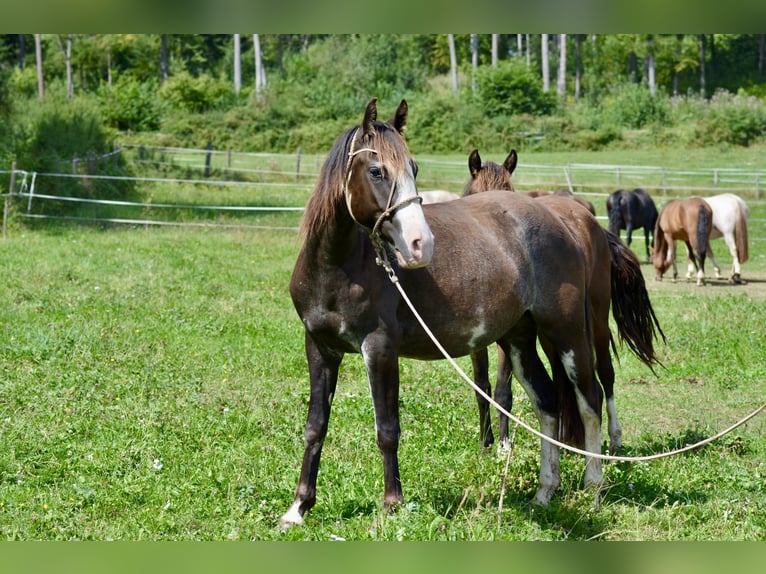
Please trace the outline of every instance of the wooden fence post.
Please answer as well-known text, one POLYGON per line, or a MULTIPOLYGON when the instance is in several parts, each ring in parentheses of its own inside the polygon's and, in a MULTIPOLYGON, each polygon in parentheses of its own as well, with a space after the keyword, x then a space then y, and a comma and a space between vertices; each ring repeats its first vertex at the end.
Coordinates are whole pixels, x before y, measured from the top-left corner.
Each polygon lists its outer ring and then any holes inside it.
POLYGON ((212 141, 208 141, 207 148, 205 160, 205 169, 204 174, 206 178, 210 176, 211 167, 212 145, 212 141))
POLYGON ((3 217, 2 226, 2 235, 4 239, 6 235, 7 223, 10 209, 10 197, 14 194, 15 190, 15 186, 17 163, 16 161, 13 161, 11 171, 10 178, 9 193, 5 196, 4 205, 3 217))
POLYGON ((296 173, 295 178, 297 182, 299 179, 300 173, 301 151, 301 149, 302 148, 298 147, 296 152, 297 156, 296 165, 296 173))

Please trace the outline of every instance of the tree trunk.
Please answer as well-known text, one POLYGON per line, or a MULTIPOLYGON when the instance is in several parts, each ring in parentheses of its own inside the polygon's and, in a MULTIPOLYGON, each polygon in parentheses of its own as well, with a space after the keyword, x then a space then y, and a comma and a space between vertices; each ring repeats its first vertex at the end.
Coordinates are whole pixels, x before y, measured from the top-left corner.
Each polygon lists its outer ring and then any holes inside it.
POLYGON ((582 34, 575 34, 575 56, 576 62, 575 85, 575 100, 578 101, 581 93, 582 69, 582 54, 581 50, 582 38, 582 34))
POLYGON ((35 42, 36 65, 37 69, 38 91, 38 96, 41 101, 44 97, 44 85, 43 72, 42 55, 41 34, 34 34, 35 42))
MULTIPOLYGON (((680 63, 682 55, 683 43, 684 34, 677 34, 676 37, 677 41, 676 46, 676 62, 680 63)), ((678 95, 679 80, 679 71, 676 66, 674 66, 673 75, 673 95, 676 96, 678 95)))
POLYGON ((19 45, 18 64, 19 68, 23 70, 24 69, 25 51, 25 34, 19 34, 19 45))
POLYGON ((240 34, 233 34, 234 52, 234 85, 235 93, 239 94, 241 90, 241 43, 240 34))
POLYGON ((542 71, 543 91, 547 93, 550 89, 549 66, 548 41, 548 34, 541 34, 541 55, 542 71))
POLYGON ((698 35, 699 41, 700 67, 700 92, 703 98, 706 97, 706 88, 705 65, 705 35, 703 34, 698 35))
POLYGON ((758 72, 759 78, 763 78, 764 66, 764 55, 766 40, 766 34, 759 34, 759 41, 758 64, 758 72))
POLYGON ((262 58, 262 54, 259 34, 253 34, 254 53, 255 63, 255 82, 256 94, 259 94, 266 86, 266 76, 262 58))
POLYGON ((472 73, 471 84, 472 94, 476 95, 475 94, 476 90, 476 74, 478 66, 478 34, 471 34, 471 43, 472 65, 472 73))
POLYGON ((522 34, 517 34, 517 52, 519 57, 523 57, 523 38, 522 34))
POLYGON ((493 68, 497 67, 498 59, 498 44, 499 34, 492 34, 491 37, 492 44, 491 51, 492 49, 491 56, 491 64, 493 68))
POLYGON ((558 66, 557 89, 558 96, 562 101, 566 101, 566 76, 567 54, 567 34, 559 34, 559 59, 558 66))
POLYGON ((656 92, 655 63, 654 48, 654 44, 652 36, 649 36, 647 40, 648 46, 647 64, 648 72, 648 82, 651 96, 654 97, 656 92))
POLYGON ((458 94, 458 85, 457 66, 455 44, 454 38, 454 34, 448 34, 448 40, 450 56, 450 65, 452 81, 452 87, 454 95, 457 96, 458 94))
POLYGON ((531 67, 531 62, 530 41, 530 34, 526 34, 526 63, 527 67, 531 67))
POLYGON ((168 47, 167 34, 161 34, 160 39, 161 43, 160 48, 160 75, 161 83, 164 84, 168 79, 168 47))
POLYGON ((65 44, 59 34, 57 38, 65 59, 65 64, 67 83, 67 98, 72 100, 73 94, 73 79, 71 59, 72 47, 72 35, 68 33, 65 44))

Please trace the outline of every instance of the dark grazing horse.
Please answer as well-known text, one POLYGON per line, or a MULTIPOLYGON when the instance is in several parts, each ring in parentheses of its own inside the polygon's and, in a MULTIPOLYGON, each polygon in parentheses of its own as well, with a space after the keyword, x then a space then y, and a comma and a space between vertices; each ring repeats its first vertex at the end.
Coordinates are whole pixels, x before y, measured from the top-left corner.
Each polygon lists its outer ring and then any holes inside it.
MULTIPOLYGON (((545 436, 556 437, 563 410, 579 422, 587 452, 600 452, 602 392, 594 375, 586 263, 566 224, 542 203, 524 195, 497 191, 449 202, 420 206, 415 184, 416 166, 401 134, 406 125, 407 105, 403 100, 390 122, 378 122, 375 98, 367 106, 361 124, 342 133, 331 148, 305 210, 301 228, 303 240, 290 283, 291 298, 305 328, 305 348, 311 384, 305 434, 305 450, 294 501, 280 521, 283 528, 302 523, 304 513, 315 504, 317 474, 342 359, 346 353, 361 353, 366 366, 373 402, 377 443, 383 459, 384 508, 403 502, 397 454, 400 434, 399 409, 399 356, 436 361, 443 358, 376 259, 389 259, 397 280, 429 328, 451 356, 465 356, 496 342, 513 361, 513 372, 528 393, 545 436), (566 374, 566 384, 554 384, 537 352, 537 333, 549 339, 557 371, 566 374)), ((537 503, 547 505, 560 483, 559 448, 542 440, 537 503)), ((586 456, 585 485, 598 484, 603 480, 600 459, 586 456)))
POLYGON ((626 229, 626 242, 629 247, 632 241, 632 233, 634 229, 643 227, 645 240, 646 260, 650 261, 650 249, 654 244, 654 238, 653 233, 658 214, 657 209, 650 195, 643 189, 637 188, 632 190, 618 190, 610 194, 607 199, 606 206, 609 223, 609 230, 619 237, 620 229, 626 229))
POLYGON ((678 274, 676 262, 676 240, 682 241, 686 244, 689 267, 686 276, 687 280, 691 280, 693 269, 697 269, 697 285, 701 286, 705 285, 705 277, 704 266, 713 227, 713 212, 709 204, 700 197, 692 197, 684 199, 672 200, 663 206, 656 223, 654 233, 655 241, 653 259, 657 280, 662 280, 663 275, 672 264, 673 270, 673 282, 677 280, 678 274))
MULTIPOLYGON (((658 361, 654 349, 655 328, 664 337, 649 299, 639 262, 634 253, 622 243, 616 235, 603 229, 588 208, 568 193, 560 194, 539 193, 533 196, 553 210, 572 231, 580 247, 590 270, 588 281, 594 336, 593 340, 597 373, 604 390, 609 420, 610 450, 615 451, 621 444, 621 428, 617 415, 613 391, 615 376, 610 350, 617 353, 609 324, 609 310, 611 305, 620 340, 626 342, 635 355, 651 368, 658 361)), ((465 193, 469 195, 485 192, 489 186, 496 185, 502 190, 513 191, 510 166, 515 167, 517 157, 514 149, 502 166, 490 161, 482 163, 477 149, 469 155, 470 181, 466 184, 465 193)), ((495 394, 495 400, 509 412, 512 405, 510 386, 510 369, 502 349, 498 349, 498 372, 495 394)), ((488 395, 491 389, 489 381, 487 350, 471 354, 475 381, 488 395)), ((486 447, 492 443, 492 434, 487 401, 477 393, 480 415, 481 439, 486 447)), ((508 434, 508 417, 500 413, 500 441, 506 441, 508 434)), ((548 353, 548 342, 541 336, 541 346, 548 353)))

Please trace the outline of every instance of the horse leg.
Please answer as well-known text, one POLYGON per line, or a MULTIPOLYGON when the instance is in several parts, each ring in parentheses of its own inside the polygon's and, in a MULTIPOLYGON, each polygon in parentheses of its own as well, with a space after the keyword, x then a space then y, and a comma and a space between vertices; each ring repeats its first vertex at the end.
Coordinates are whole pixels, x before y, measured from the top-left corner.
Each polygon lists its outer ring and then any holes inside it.
MULTIPOLYGON (((724 239, 732 257, 733 262, 731 275, 729 279, 729 283, 741 283, 741 268, 739 258, 737 252, 736 240, 733 234, 729 233, 724 235, 724 239)), ((709 243, 708 245, 708 252, 713 263, 715 266, 715 262, 713 258, 713 253, 709 243)))
POLYGON ((603 388, 608 417, 608 431, 610 439, 610 452, 614 453, 622 444, 622 429, 617 414, 614 397, 614 389, 615 373, 611 357, 610 348, 611 335, 607 317, 606 322, 594 319, 594 336, 595 368, 603 388))
MULTIPOLYGON (((498 345, 497 355, 498 357, 498 367, 496 384, 495 389, 495 400, 506 412, 511 412, 513 404, 512 388, 511 387, 512 363, 510 358, 502 346, 498 345)), ((510 449, 509 428, 509 417, 501 411, 498 411, 500 448, 510 449)))
MULTIPOLYGON (((486 348, 471 354, 475 384, 487 395, 491 395, 491 386, 489 382, 489 373, 488 352, 486 348)), ((480 441, 483 447, 487 448, 493 444, 494 440, 489 412, 489 402, 477 390, 476 395, 479 411, 480 433, 480 441)))
MULTIPOLYGON (((708 254, 713 265, 714 269, 715 277, 720 280, 722 277, 720 268, 716 260, 711 246, 709 244, 708 249, 708 254)), ((735 257, 734 255, 736 262, 736 254, 735 257)), ((727 243, 728 246, 728 240, 727 243)))
POLYGON ((677 282, 678 272, 676 262, 676 244, 674 239, 668 234, 666 234, 666 240, 668 247, 666 256, 666 260, 668 263, 672 263, 673 271, 673 275, 672 282, 677 282))
MULTIPOLYGON (((527 317, 518 323, 507 340, 497 341, 510 361, 513 373, 527 394, 540 424, 541 433, 545 436, 554 439, 558 437, 558 418, 556 408, 556 397, 553 383, 537 353, 536 345, 537 337, 537 328, 531 318, 527 317)), ((539 486, 534 498, 534 503, 546 507, 560 484, 560 470, 559 447, 541 438, 541 448, 539 486)))
POLYGON ((647 262, 651 262, 651 255, 650 246, 651 242, 650 237, 650 233, 653 233, 653 230, 646 226, 642 229, 644 229, 646 260, 647 262))
POLYGON ((697 271, 697 286, 704 286, 706 282, 705 278, 704 267, 706 252, 700 253, 699 248, 693 238, 690 243, 688 240, 686 243, 690 264, 689 266, 691 270, 693 264, 696 265, 697 271))
POLYGON ((281 519, 280 526, 283 531, 294 525, 303 524, 303 515, 316 503, 316 484, 322 448, 327 432, 332 401, 336 386, 342 355, 329 351, 322 351, 307 332, 305 339, 305 347, 310 377, 310 395, 308 413, 305 428, 305 448, 300 476, 293 503, 281 519))
POLYGON ((632 239, 633 223, 629 220, 627 221, 626 222, 626 243, 629 247, 631 245, 632 239))
POLYGON ((366 336, 361 348, 371 389, 375 418, 376 441, 383 460, 384 478, 384 509, 388 510, 403 502, 403 497, 398 462, 398 447, 400 435, 399 408, 399 367, 398 354, 389 337, 384 334, 366 336))
POLYGON ((687 253, 687 269, 686 278, 687 282, 691 280, 694 274, 698 272, 698 267, 695 261, 694 251, 692 245, 688 242, 685 242, 687 253))

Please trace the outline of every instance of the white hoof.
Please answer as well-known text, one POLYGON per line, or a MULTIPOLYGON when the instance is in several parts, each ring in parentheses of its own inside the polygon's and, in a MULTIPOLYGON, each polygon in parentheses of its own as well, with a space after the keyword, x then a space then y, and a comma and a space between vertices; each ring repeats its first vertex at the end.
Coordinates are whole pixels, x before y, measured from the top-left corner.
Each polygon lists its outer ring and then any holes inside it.
POLYGON ((293 526, 298 526, 302 525, 304 521, 297 504, 294 503, 286 513, 282 517, 280 521, 280 529, 283 533, 293 526))

